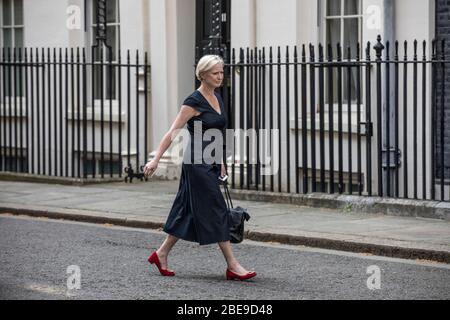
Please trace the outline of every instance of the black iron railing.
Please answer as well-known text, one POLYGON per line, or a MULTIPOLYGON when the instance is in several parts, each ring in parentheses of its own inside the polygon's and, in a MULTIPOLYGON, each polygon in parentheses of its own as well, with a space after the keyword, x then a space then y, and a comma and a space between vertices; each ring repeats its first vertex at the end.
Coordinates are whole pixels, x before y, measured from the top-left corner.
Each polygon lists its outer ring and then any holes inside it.
POLYGON ((33 49, 1 49, 0 76, 2 84, 0 88, 0 170, 41 175, 89 179, 100 177, 122 177, 123 172, 127 173, 126 179, 135 177, 142 178, 142 167, 148 156, 148 106, 149 102, 148 77, 150 71, 146 52, 142 60, 137 51, 133 59, 127 50, 125 63, 119 51, 114 62, 110 50, 106 51, 93 46, 88 59, 85 48, 33 49))
POLYGON ((236 137, 228 161, 232 188, 298 193, 321 192, 450 201, 450 125, 445 121, 450 115, 449 97, 444 96, 449 72, 444 42, 433 41, 431 45, 414 41, 411 56, 407 43, 382 44, 380 36, 374 45, 369 42, 366 47, 343 48, 340 44, 323 46, 303 45, 299 54, 297 47, 286 47, 283 60, 280 46, 275 54, 273 48, 238 49, 238 58, 234 49, 229 53, 219 50, 206 52, 221 54, 226 62, 226 82, 221 90, 228 109, 229 128, 255 131, 256 156, 251 151, 253 147, 248 136, 236 137), (279 164, 278 170, 269 175, 260 157, 265 138, 258 136, 262 129, 277 130, 280 135, 270 138, 268 149, 279 164))

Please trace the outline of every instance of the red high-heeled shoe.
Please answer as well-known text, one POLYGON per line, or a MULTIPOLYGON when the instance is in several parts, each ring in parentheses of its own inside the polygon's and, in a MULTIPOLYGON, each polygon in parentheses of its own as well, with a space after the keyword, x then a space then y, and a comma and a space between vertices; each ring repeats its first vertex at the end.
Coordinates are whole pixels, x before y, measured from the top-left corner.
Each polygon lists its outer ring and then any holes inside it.
POLYGON ((241 276, 241 275, 236 274, 228 269, 226 271, 226 276, 227 280, 232 280, 237 279, 241 281, 249 279, 256 276, 256 272, 253 271, 241 276))
POLYGON ((157 267, 159 271, 162 276, 174 276, 175 274, 175 273, 166 269, 162 269, 161 266, 160 261, 156 252, 156 251, 149 256, 148 260, 150 264, 155 264, 157 267))

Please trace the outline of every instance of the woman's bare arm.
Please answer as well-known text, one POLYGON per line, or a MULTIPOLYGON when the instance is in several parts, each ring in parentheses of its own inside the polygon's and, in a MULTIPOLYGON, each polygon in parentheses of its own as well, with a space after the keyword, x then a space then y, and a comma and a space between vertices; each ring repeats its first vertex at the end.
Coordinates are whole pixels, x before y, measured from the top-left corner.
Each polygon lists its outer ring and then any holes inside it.
POLYGON ((170 146, 172 142, 175 138, 177 134, 179 129, 183 128, 189 119, 196 115, 201 114, 193 108, 189 106, 183 105, 180 110, 170 128, 168 132, 162 138, 156 151, 155 157, 149 162, 145 165, 144 172, 146 176, 156 170, 158 165, 159 161, 165 152, 170 146))
POLYGON ((180 110, 176 118, 172 124, 169 130, 163 137, 156 151, 155 158, 159 161, 165 152, 170 146, 173 140, 176 136, 177 131, 185 126, 188 120, 194 116, 198 112, 191 107, 183 105, 180 110))

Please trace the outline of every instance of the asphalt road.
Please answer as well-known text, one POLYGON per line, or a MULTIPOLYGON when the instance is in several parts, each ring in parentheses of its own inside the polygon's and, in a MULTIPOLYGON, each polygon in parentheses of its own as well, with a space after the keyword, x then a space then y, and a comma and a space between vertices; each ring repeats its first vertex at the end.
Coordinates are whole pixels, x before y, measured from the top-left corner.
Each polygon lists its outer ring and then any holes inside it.
POLYGON ((246 282, 225 280, 225 262, 217 245, 200 246, 196 244, 183 241, 178 242, 170 256, 170 267, 176 271, 176 277, 161 277, 155 267, 148 264, 147 259, 150 252, 159 246, 165 236, 163 232, 74 222, 0 215, 0 299, 158 299, 167 300, 190 299, 259 299, 295 300, 310 299, 450 299, 450 265, 421 261, 405 260, 285 245, 260 243, 248 241, 233 246, 236 255, 243 265, 257 271, 258 277, 246 282))

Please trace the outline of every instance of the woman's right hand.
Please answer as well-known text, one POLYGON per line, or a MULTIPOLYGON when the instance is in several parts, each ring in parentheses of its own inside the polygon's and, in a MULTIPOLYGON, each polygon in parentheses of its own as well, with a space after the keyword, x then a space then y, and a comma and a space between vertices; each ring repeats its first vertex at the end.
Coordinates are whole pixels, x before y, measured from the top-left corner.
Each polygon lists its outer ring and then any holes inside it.
POLYGON ((153 175, 153 174, 156 170, 158 166, 158 161, 154 159, 148 162, 147 163, 144 168, 144 175, 145 177, 153 175))

